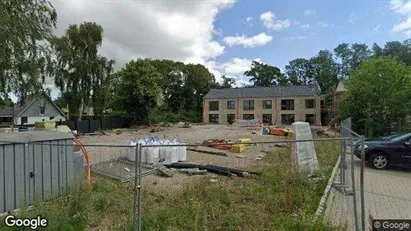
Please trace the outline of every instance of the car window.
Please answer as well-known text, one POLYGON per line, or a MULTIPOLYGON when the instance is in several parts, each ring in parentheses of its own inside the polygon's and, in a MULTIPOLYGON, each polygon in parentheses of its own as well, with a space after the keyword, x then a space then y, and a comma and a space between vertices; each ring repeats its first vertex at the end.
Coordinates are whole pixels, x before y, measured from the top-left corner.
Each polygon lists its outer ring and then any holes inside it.
POLYGON ((389 140, 396 142, 399 141, 406 139, 406 140, 411 140, 411 134, 403 134, 405 135, 400 135, 389 140), (408 136, 408 139, 407 138, 408 136))

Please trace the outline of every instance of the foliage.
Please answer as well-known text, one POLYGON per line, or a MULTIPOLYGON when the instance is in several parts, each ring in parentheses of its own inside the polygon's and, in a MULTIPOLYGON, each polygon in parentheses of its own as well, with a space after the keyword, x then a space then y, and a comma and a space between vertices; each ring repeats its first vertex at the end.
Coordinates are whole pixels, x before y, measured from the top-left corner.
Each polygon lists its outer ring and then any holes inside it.
MULTIPOLYGON (((203 65, 185 64, 168 60, 146 60, 149 62, 155 67, 157 72, 160 73, 160 77, 158 85, 161 87, 163 94, 163 100, 162 111, 157 110, 152 113, 172 113, 175 115, 169 119, 174 122, 174 118, 183 121, 202 122, 202 104, 204 95, 212 88, 216 88, 217 86, 214 76, 203 65)), ((152 122, 166 117, 163 115, 152 115, 152 122)))
POLYGON ((0 2, 0 92, 5 93, 13 92, 23 100, 28 94, 37 93, 43 90, 42 84, 45 82, 50 59, 47 40, 52 34, 52 29, 56 26, 57 14, 55 10, 49 2, 45 0, 26 0, 22 1, 4 0, 0 2))
POLYGON ((224 74, 222 77, 223 82, 220 87, 221 88, 232 88, 233 86, 233 84, 234 86, 236 82, 235 78, 226 77, 224 74))
POLYGON ((135 61, 131 61, 122 69, 114 74, 115 82, 115 90, 116 94, 113 106, 115 110, 124 111, 128 114, 127 115, 134 119, 134 122, 147 121, 152 110, 156 107, 161 105, 162 97, 161 87, 159 85, 159 80, 161 79, 161 75, 151 63, 149 59, 138 59, 135 61))
MULTIPOLYGON (((325 223, 320 219, 314 223, 313 217, 318 204, 322 196, 334 164, 338 157, 341 143, 337 141, 315 143, 316 150, 321 169, 326 179, 316 182, 310 182, 291 168, 290 148, 281 149, 267 155, 265 163, 248 167, 263 172, 262 176, 255 179, 237 178, 231 178, 223 176, 216 176, 219 182, 210 184, 207 177, 200 177, 193 183, 177 190, 158 191, 159 185, 145 184, 142 196, 143 230, 291 230, 321 231, 344 230, 325 223)), ((38 215, 48 218, 49 230, 132 230, 133 208, 133 183, 123 183, 93 175, 93 186, 74 190, 66 197, 57 198, 45 203, 38 203, 33 211, 24 210, 19 216, 24 217, 34 217, 38 215)), ((1 220, 0 225, 0 230, 19 230, 5 227, 1 220)))
POLYGON ((310 61, 306 59, 302 58, 298 58, 289 62, 289 63, 285 68, 285 73, 287 77, 292 85, 302 85, 313 84, 314 80, 314 67, 310 61))
POLYGON ((411 72, 410 68, 396 58, 390 57, 382 57, 372 59, 362 62, 358 69, 352 72, 346 84, 347 93, 342 106, 342 117, 352 116, 357 125, 361 130, 365 130, 367 136, 373 136, 384 135, 385 132, 389 132, 389 129, 394 121, 403 119, 410 114, 411 98, 411 72))
POLYGON ((313 69, 313 78, 319 85, 321 89, 321 94, 325 94, 333 90, 337 83, 338 83, 337 66, 336 62, 334 60, 331 52, 327 50, 321 50, 316 56, 310 59, 311 64, 313 69))
POLYGON ((6 97, 3 99, 4 98, 0 98, 0 108, 5 107, 12 107, 14 106, 14 102, 10 99, 12 98, 6 97))
POLYGON ((337 58, 341 59, 341 63, 339 66, 339 79, 343 79, 347 78, 350 73, 358 67, 361 63, 363 61, 369 58, 371 54, 371 53, 366 44, 361 44, 355 43, 350 46, 348 43, 345 43, 338 45, 334 50, 337 58))
POLYGON ((246 76, 251 77, 250 82, 253 82, 255 87, 267 87, 275 85, 287 85, 288 83, 287 79, 285 77, 281 72, 279 68, 255 61, 252 61, 251 68, 243 74, 246 76))
MULTIPOLYGON (((103 38, 103 28, 98 24, 91 22, 86 22, 79 25, 70 25, 65 34, 61 37, 52 37, 51 42, 55 57, 54 68, 51 72, 55 77, 55 85, 59 87, 69 104, 69 109, 71 113, 79 113, 79 121, 81 119, 83 108, 85 104, 90 106, 90 100, 101 99, 103 91, 101 87, 106 78, 110 75, 114 61, 98 55, 98 48, 101 46, 103 38)), ((97 112, 100 113, 104 107, 98 104, 97 112)))

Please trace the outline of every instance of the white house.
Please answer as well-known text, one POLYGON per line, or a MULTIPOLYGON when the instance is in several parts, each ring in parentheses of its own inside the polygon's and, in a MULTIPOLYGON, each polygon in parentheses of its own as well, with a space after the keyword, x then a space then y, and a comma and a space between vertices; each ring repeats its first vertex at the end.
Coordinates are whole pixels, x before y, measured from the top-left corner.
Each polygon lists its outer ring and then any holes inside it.
POLYGON ((0 108, 0 117, 2 121, 7 121, 7 120, 15 125, 32 125, 36 122, 49 121, 51 120, 56 121, 65 121, 65 115, 51 100, 46 94, 41 94, 37 96, 29 96, 24 105, 19 105, 11 107, 0 108))

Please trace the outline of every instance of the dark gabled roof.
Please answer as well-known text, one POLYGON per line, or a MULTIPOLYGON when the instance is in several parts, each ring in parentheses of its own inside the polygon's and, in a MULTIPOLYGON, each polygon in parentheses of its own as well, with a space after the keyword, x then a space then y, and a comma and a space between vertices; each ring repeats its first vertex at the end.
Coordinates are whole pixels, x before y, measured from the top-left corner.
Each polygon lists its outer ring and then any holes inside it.
POLYGON ((64 114, 57 105, 55 105, 53 101, 44 93, 43 93, 39 95, 29 95, 25 101, 24 105, 17 105, 13 107, 10 107, 0 108, 0 116, 18 116, 23 112, 33 103, 40 97, 42 96, 46 98, 50 101, 53 106, 58 110, 61 115, 65 115, 64 114))
POLYGON ((301 85, 299 86, 284 86, 262 87, 240 88, 213 89, 211 90, 204 96, 204 99, 216 99, 239 98, 254 98, 277 97, 285 97, 308 96, 315 96, 321 93, 318 85, 301 85))

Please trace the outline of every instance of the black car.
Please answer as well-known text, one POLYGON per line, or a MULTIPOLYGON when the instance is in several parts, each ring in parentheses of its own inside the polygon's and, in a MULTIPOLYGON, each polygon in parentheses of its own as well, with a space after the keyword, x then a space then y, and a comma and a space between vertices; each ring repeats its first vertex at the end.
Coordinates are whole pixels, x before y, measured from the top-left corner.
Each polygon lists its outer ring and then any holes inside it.
MULTIPOLYGON (((384 169, 390 166, 411 167, 411 133, 407 133, 409 134, 397 135, 381 138, 377 140, 367 141, 364 142, 364 150, 365 158, 366 162, 372 166, 377 169, 384 169)), ((361 145, 359 142, 354 148, 354 154, 357 158, 361 159, 361 145)))

